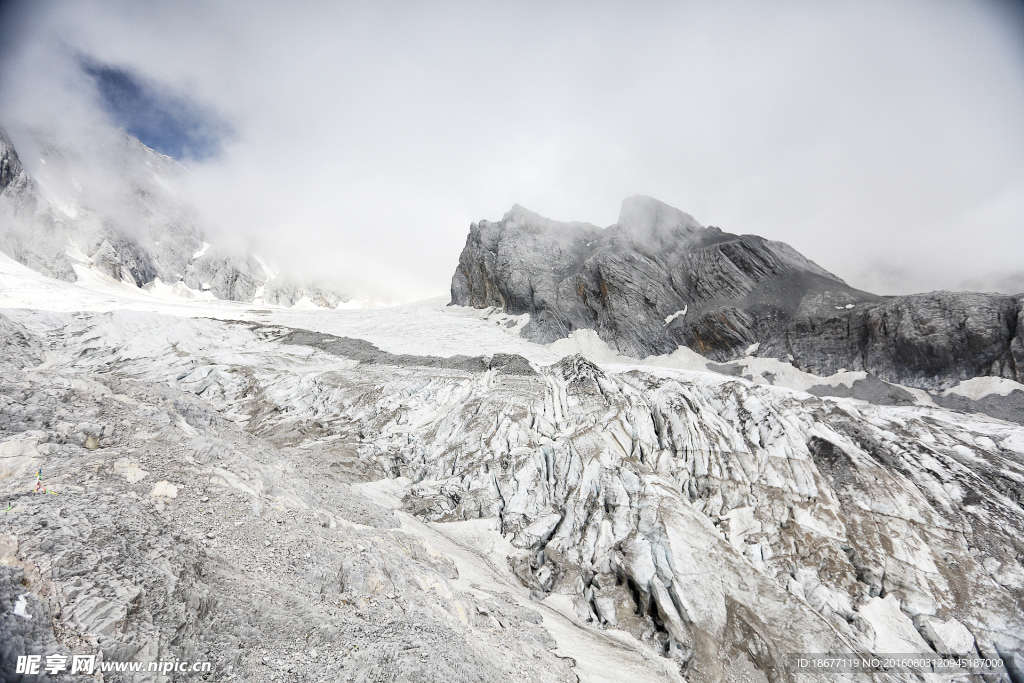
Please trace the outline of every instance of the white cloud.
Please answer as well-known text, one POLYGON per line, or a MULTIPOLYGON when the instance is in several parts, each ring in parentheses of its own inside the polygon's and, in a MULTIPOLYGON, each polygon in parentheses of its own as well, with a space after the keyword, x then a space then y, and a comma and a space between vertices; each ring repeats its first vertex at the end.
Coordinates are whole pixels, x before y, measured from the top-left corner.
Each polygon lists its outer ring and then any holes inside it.
POLYGON ((650 194, 724 230, 784 240, 855 286, 867 287, 878 264, 906 272, 901 282, 932 290, 1018 271, 1024 247, 1024 62, 1019 17, 1003 6, 978 3, 644 3, 639 5, 578 3, 351 3, 191 2, 148 4, 124 1, 22 5, 15 41, 0 66, 0 119, 10 125, 30 121, 95 121, 100 117, 67 55, 78 49, 105 63, 126 67, 210 106, 236 131, 218 160, 192 165, 206 217, 224 233, 254 243, 286 266, 331 275, 407 298, 445 293, 471 220, 497 219, 515 202, 556 219, 612 224, 624 196, 650 194))

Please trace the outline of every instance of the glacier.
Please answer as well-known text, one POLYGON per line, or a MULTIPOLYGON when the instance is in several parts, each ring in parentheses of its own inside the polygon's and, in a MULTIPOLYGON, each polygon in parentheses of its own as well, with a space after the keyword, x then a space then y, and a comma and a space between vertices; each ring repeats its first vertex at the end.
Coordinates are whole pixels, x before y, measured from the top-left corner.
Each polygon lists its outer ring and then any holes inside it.
MULTIPOLYGON (((642 361, 618 354, 591 332, 541 345, 519 336, 529 316, 429 302, 390 308, 312 311, 222 300, 168 299, 124 283, 52 280, 0 254, 0 488, 7 508, 0 537, 0 670, 26 652, 98 652, 104 660, 209 659, 219 680, 799 681, 817 679, 791 665, 797 653, 971 655, 1005 662, 985 680, 1019 682, 1024 659, 1024 425, 941 406, 929 392, 907 387, 909 400, 887 403, 808 390, 854 386, 864 373, 817 377, 765 357, 738 359, 733 367, 709 362, 687 349, 642 361), (39 471, 52 495, 34 491, 39 471)), ((847 680, 920 680, 921 674, 877 671, 845 674, 847 680)), ((1020 386, 1005 379, 960 390, 976 399, 1020 386)), ((977 680, 967 669, 943 679, 977 680)))

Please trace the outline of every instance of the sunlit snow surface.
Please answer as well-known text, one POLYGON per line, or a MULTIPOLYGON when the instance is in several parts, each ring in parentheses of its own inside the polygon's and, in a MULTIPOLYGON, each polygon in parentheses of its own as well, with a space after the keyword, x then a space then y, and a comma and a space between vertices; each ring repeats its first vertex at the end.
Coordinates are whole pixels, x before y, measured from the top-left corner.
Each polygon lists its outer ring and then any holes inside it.
POLYGON ((155 312, 178 316, 253 321, 364 339, 391 353, 443 356, 515 353, 546 365, 562 357, 544 347, 521 339, 509 333, 503 324, 513 316, 500 316, 489 320, 482 311, 446 306, 447 300, 439 298, 402 306, 353 309, 290 308, 245 304, 221 300, 205 300, 199 305, 187 295, 176 295, 173 286, 159 285, 150 292, 120 283, 93 269, 84 266, 76 270, 80 280, 73 284, 44 277, 0 253, 0 308, 24 308, 60 312, 131 310, 155 312))

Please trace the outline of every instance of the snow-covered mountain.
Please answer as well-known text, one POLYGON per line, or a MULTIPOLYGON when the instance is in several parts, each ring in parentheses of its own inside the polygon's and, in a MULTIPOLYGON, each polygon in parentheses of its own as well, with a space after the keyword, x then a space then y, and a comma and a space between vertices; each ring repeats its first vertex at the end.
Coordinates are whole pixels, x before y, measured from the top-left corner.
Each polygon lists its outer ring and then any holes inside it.
POLYGON ((181 192, 181 181, 188 171, 169 157, 158 154, 125 132, 106 143, 75 147, 54 145, 45 135, 37 135, 33 143, 39 153, 39 170, 31 177, 19 157, 9 136, 0 128, 0 249, 16 260, 48 276, 74 282, 88 269, 119 283, 189 298, 209 298, 290 306, 304 300, 321 307, 334 307, 345 298, 334 290, 274 273, 258 257, 210 245, 205 240, 197 213, 181 192))
POLYGON ((852 288, 787 245, 751 235, 734 235, 700 225, 693 217, 653 199, 639 196, 625 199, 618 223, 604 229, 581 223, 556 223, 516 206, 499 222, 473 223, 451 285, 452 304, 499 308, 511 314, 531 316, 522 333, 534 341, 550 342, 582 329, 591 329, 621 354, 640 358, 686 346, 717 362, 729 361, 749 355, 780 360, 819 376, 845 371, 865 371, 884 381, 925 389, 944 390, 978 376, 1024 381, 1024 295, 936 292, 911 296, 881 297, 852 288))

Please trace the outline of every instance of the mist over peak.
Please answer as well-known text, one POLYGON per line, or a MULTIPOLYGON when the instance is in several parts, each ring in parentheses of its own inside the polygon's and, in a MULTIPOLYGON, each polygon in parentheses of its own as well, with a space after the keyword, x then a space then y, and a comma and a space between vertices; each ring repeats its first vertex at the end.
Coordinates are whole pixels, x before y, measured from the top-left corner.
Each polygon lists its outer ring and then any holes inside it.
POLYGON ((651 197, 640 195, 634 195, 623 200, 618 223, 625 233, 638 240, 650 242, 659 242, 663 237, 676 233, 688 236, 704 229, 692 216, 651 197))

